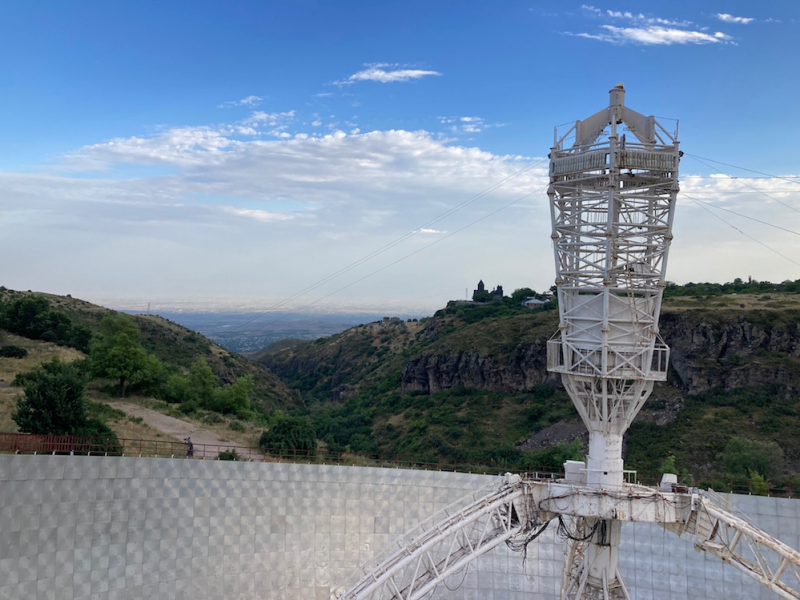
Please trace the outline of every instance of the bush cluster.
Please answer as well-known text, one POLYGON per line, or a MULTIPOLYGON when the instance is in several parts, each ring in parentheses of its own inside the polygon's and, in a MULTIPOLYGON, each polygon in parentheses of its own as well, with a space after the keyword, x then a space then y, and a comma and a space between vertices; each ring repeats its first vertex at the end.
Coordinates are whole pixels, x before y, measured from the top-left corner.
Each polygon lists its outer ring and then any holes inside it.
POLYGON ((119 442, 110 428, 99 420, 87 416, 85 388, 88 377, 88 369, 84 361, 65 363, 55 358, 31 372, 17 375, 13 383, 23 388, 24 396, 18 397, 16 410, 12 417, 22 433, 49 435, 83 436, 93 438, 108 439, 110 447, 119 447, 119 442))
POLYGON ((702 297, 732 294, 752 294, 776 291, 796 293, 800 292, 800 279, 777 284, 767 281, 758 281, 750 279, 746 282, 737 277, 734 281, 721 284, 715 283, 696 283, 690 282, 684 285, 678 285, 669 281, 664 292, 664 297, 678 297, 683 296, 702 297))
POLYGON ((9 358, 16 358, 18 359, 26 357, 28 353, 27 350, 21 347, 13 345, 7 345, 0 348, 0 357, 9 358))
POLYGON ((317 447, 317 436, 313 426, 307 419, 299 417, 282 417, 277 420, 269 430, 262 433, 259 442, 259 447, 265 451, 276 450, 299 450, 310 453, 315 451, 317 447))
POLYGON ((93 333, 86 327, 75 323, 66 313, 52 309, 48 300, 42 296, 34 295, 27 295, 2 304, 0 308, 0 327, 19 335, 29 338, 53 342, 60 345, 73 347, 83 352, 88 352, 93 333))

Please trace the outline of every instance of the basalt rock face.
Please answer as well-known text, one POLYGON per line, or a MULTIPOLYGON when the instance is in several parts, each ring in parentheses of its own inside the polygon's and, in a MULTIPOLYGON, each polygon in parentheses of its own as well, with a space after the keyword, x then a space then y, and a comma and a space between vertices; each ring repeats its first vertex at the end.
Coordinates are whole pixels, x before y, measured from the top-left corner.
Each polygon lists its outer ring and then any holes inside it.
POLYGON ((421 391, 433 393, 457 387, 471 387, 487 391, 502 392, 530 391, 534 385, 547 382, 556 385, 561 379, 546 371, 546 350, 545 341, 531 343, 519 343, 509 357, 495 357, 483 354, 476 350, 453 350, 419 355, 407 362, 402 371, 401 380, 402 389, 404 393, 421 391))
MULTIPOLYGON (((260 362, 289 383, 301 380, 334 402, 343 402, 364 388, 365 378, 376 374, 380 380, 399 370, 399 392, 404 393, 432 393, 462 387, 494 392, 528 392, 541 383, 561 387, 560 376, 546 372, 546 340, 557 328, 557 314, 548 315, 534 314, 507 319, 490 319, 468 325, 437 317, 417 326, 402 324, 389 328, 373 325, 353 329, 315 344, 306 344, 260 358, 260 362)), ((800 387, 800 318, 792 311, 746 310, 738 311, 697 308, 679 310, 668 306, 663 309, 659 331, 671 349, 669 386, 678 394, 694 395, 714 388, 731 389, 778 384, 789 391, 800 387)))
POLYGON ((800 358, 800 324, 793 319, 764 318, 765 314, 757 313, 744 314, 730 318, 714 315, 668 312, 662 316, 660 324, 662 336, 671 349, 670 363, 684 390, 690 394, 697 394, 716 387, 727 389, 775 384, 793 386, 797 376, 792 359, 800 358))
MULTIPOLYGON (((667 309, 660 319, 661 334, 671 349, 670 363, 676 377, 674 382, 687 394, 696 394, 718 387, 728 389, 775 384, 791 386, 797 375, 787 358, 800 358, 800 324, 791 319, 770 319, 759 313, 728 317, 689 311, 675 314, 667 309)), ((421 391, 433 393, 461 386, 490 391, 530 391, 534 385, 542 383, 560 387, 560 377, 546 371, 546 339, 534 342, 520 342, 504 354, 492 355, 473 349, 450 349, 443 344, 430 351, 424 351, 408 361, 402 370, 401 385, 404 393, 421 391)))

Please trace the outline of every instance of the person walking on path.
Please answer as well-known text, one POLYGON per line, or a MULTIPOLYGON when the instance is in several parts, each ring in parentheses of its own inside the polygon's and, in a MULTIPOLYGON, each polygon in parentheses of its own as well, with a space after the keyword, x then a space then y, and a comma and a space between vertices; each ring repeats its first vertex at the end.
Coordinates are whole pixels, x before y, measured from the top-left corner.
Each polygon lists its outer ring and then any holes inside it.
POLYGON ((194 452, 193 444, 190 437, 185 438, 185 442, 187 445, 187 455, 186 453, 187 458, 192 458, 193 456, 193 450, 194 452))

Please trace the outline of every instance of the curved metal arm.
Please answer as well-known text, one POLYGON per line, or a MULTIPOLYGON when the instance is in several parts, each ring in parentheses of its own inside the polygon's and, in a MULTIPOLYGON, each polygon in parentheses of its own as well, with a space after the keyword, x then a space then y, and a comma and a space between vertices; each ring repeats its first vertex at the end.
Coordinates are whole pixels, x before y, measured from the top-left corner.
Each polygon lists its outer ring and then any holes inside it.
POLYGON ((504 542, 529 531, 533 525, 527 518, 524 504, 525 488, 519 476, 506 476, 504 483, 499 489, 495 487, 481 495, 471 494, 440 513, 432 520, 433 526, 423 526, 404 537, 401 543, 391 547, 379 556, 379 560, 363 567, 356 582, 339 587, 328 597, 332 600, 381 599, 412 600, 423 598, 449 576, 462 570, 472 561, 504 542))

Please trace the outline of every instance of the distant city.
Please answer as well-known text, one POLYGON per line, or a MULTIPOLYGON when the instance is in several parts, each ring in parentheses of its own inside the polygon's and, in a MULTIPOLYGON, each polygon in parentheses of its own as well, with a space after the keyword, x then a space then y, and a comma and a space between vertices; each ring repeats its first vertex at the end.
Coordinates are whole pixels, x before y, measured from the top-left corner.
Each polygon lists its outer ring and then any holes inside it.
MULTIPOLYGON (((368 313, 349 314, 345 313, 328 314, 266 313, 176 312, 152 311, 151 312, 202 334, 227 349, 240 353, 255 352, 279 340, 290 339, 312 340, 338 333, 354 326, 379 320, 386 316, 398 317, 403 320, 423 316, 418 314, 368 313)), ((142 314, 143 311, 124 310, 130 314, 142 314)))

